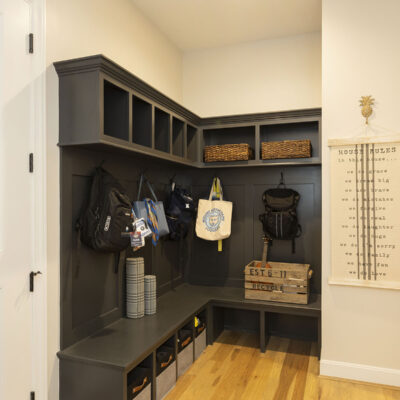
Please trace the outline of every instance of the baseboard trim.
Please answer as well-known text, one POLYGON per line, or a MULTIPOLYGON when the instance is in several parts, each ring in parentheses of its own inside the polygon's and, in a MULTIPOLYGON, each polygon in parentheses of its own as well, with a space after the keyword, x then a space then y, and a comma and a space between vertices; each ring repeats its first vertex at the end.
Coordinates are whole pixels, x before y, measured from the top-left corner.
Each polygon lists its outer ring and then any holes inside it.
POLYGON ((400 387, 400 369, 395 369, 385 368, 367 365, 321 359, 320 362, 320 375, 322 376, 333 377, 378 384, 391 386, 400 387))

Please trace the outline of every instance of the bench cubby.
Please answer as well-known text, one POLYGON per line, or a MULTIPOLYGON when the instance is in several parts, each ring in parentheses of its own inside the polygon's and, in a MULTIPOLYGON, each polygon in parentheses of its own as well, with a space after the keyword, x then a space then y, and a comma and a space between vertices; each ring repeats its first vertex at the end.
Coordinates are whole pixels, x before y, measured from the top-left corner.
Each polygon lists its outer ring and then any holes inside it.
POLYGON ((152 362, 152 354, 137 366, 130 371, 127 375, 127 400, 151 400, 152 396, 153 367, 152 362))
POLYGON ((206 310, 204 310, 196 316, 199 322, 199 325, 194 327, 194 360, 198 359, 205 349, 207 345, 207 319, 206 310))
POLYGON ((174 335, 156 350, 156 399, 160 400, 165 397, 168 392, 173 388, 176 382, 177 378, 176 351, 176 335, 174 335), (161 351, 164 354, 160 354, 161 351))
POLYGON ((178 341, 177 370, 177 374, 178 378, 185 373, 192 364, 194 360, 194 346, 193 342, 194 338, 194 328, 193 317, 192 319, 182 327, 178 332, 177 337, 178 341))

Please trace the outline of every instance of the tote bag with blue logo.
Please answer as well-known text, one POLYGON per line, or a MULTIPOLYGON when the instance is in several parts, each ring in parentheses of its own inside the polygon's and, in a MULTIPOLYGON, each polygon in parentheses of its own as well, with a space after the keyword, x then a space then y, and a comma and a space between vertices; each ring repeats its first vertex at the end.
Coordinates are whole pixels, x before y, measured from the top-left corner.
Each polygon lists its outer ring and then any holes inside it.
POLYGON ((202 199, 199 200, 198 209, 198 213, 196 223, 196 235, 200 238, 212 241, 216 241, 228 238, 231 234, 232 202, 224 201, 221 184, 219 178, 214 178, 208 200, 202 199))

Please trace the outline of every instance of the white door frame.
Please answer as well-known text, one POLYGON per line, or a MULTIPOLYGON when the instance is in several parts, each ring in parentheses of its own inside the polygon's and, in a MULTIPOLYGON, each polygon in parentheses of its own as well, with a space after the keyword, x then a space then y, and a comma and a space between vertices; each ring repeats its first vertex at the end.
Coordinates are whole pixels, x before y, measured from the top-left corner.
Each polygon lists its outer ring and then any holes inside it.
POLYGON ((43 274, 35 279, 35 290, 32 294, 32 310, 33 316, 32 339, 32 391, 35 391, 37 400, 47 400, 48 396, 47 369, 47 245, 47 230, 46 179, 46 92, 45 88, 46 76, 46 37, 45 10, 46 0, 27 0, 32 6, 32 31, 34 38, 33 66, 35 79, 32 83, 34 110, 33 124, 34 136, 32 146, 34 168, 32 176, 34 189, 34 222, 33 226, 34 244, 34 261, 33 270, 39 271, 43 274))
MULTIPOLYGON (((34 33, 34 53, 27 57, 31 57, 31 73, 29 88, 30 104, 31 110, 29 124, 31 128, 29 142, 24 151, 32 152, 34 156, 34 171, 29 177, 30 187, 26 188, 27 194, 33 202, 32 213, 29 217, 32 223, 28 235, 32 237, 32 246, 33 252, 32 265, 27 265, 26 269, 40 270, 43 276, 36 280, 34 293, 27 293, 31 298, 30 302, 32 327, 24 340, 28 342, 32 360, 29 376, 24 376, 20 379, 26 379, 26 386, 36 393, 36 400, 47 400, 47 324, 46 245, 46 144, 45 117, 45 74, 46 70, 45 47, 45 6, 46 0, 10 0, 24 2, 29 5, 30 15, 30 29, 25 26, 18 32, 21 40, 26 39, 26 50, 28 46, 28 33, 34 33)), ((3 28, 5 23, 5 18, 12 18, 16 16, 5 14, 1 14, 3 28)), ((24 156, 26 160, 25 168, 28 175, 29 153, 24 156)), ((2 382, 3 375, 0 379, 0 397, 4 397, 2 382)), ((26 290, 29 291, 29 274, 26 274, 26 290)), ((21 46, 16 46, 15 51, 21 52, 21 46)), ((0 345, 5 346, 10 345, 1 340, 0 345)), ((0 367, 7 371, 7 365, 0 365, 0 367)), ((8 78, 2 76, 2 83, 8 78)), ((30 393, 26 393, 27 400, 30 393)), ((27 117, 21 114, 21 118, 27 117)), ((2 75, 5 71, 0 71, 2 75)), ((7 62, 6 58, 3 62, 7 62)))

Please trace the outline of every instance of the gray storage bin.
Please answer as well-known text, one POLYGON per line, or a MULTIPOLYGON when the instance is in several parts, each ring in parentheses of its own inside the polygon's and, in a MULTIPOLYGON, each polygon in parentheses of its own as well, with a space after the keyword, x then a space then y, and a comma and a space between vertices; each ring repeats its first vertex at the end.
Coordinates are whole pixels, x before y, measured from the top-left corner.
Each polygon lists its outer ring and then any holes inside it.
POLYGON ((141 364, 129 372, 127 376, 127 400, 151 400, 152 369, 142 364, 141 364))
POLYGON ((207 329, 204 329, 195 339, 195 360, 199 359, 198 358, 205 349, 207 345, 206 342, 206 335, 207 329))
POLYGON ((134 399, 135 400, 151 400, 151 392, 152 384, 148 384, 134 399))
POLYGON ((178 377, 179 377, 185 373, 188 368, 192 365, 193 361, 193 342, 192 342, 179 353, 177 358, 178 364, 178 377))
POLYGON ((175 385, 176 381, 176 361, 174 361, 163 371, 157 376, 156 381, 156 400, 160 400, 164 398, 168 393, 175 385))

